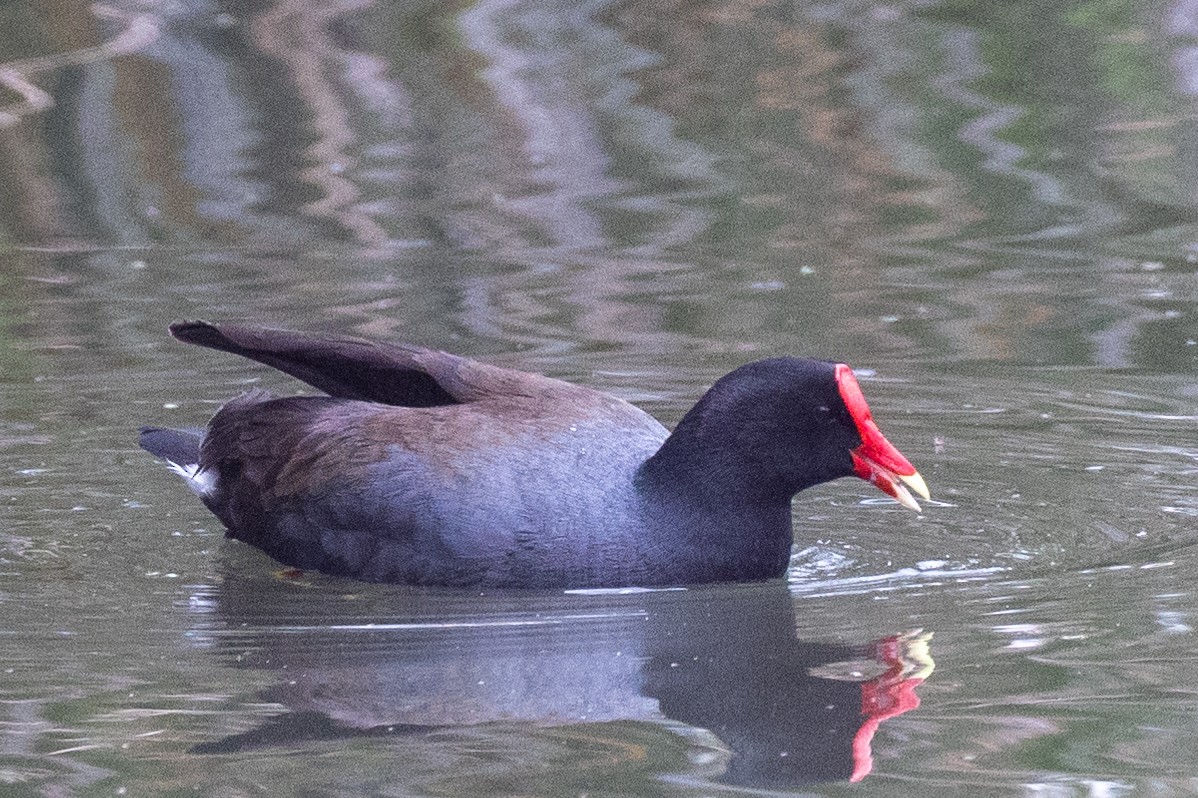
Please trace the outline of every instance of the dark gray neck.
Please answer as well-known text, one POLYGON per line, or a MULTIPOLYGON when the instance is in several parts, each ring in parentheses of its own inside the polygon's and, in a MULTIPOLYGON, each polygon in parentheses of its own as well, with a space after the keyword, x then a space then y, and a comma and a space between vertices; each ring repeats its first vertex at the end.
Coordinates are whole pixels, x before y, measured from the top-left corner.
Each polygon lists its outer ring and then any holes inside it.
POLYGON ((645 507, 646 533, 652 536, 655 545, 669 548, 671 564, 711 581, 749 581, 782 576, 788 564, 793 540, 791 513, 791 492, 784 488, 770 488, 753 478, 751 464, 738 463, 724 451, 713 457, 711 452, 699 450, 672 436, 662 449, 642 465, 635 480, 645 507))
POLYGON ((655 454, 639 468, 638 481, 647 493, 682 497, 711 509, 745 510, 751 507, 788 508, 793 495, 810 484, 798 484, 777 471, 766 450, 738 438, 739 430, 732 426, 705 426, 701 419, 688 414, 655 454))

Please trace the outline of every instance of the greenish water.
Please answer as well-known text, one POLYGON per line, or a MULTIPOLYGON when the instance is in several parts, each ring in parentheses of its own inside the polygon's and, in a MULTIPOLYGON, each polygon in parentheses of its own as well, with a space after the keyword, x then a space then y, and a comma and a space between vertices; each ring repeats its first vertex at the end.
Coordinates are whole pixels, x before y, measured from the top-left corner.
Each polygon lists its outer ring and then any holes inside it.
POLYGON ((1198 134, 1198 3, 1177 2, 941 3, 410 3, 214 5, 30 3, 0 7, 0 346, 0 795, 175 795, 704 796, 728 793, 1111 796, 1192 794, 1198 784, 1198 703, 1192 689, 1198 496, 1198 134), (798 496, 794 561, 786 583, 616 595, 423 591, 321 578, 278 578, 275 563, 233 542, 172 474, 134 446, 138 424, 199 425, 227 398, 255 384, 290 393, 297 384, 247 362, 171 342, 165 324, 196 316, 410 341, 601 387, 673 423, 714 379, 749 359, 787 353, 851 362, 882 428, 926 476, 935 500, 917 517, 849 479, 798 496), (872 716, 871 769, 852 783, 854 734, 872 716), (920 700, 888 718, 859 704, 871 689, 896 702, 903 688, 920 700), (911 630, 932 634, 924 659, 911 630))

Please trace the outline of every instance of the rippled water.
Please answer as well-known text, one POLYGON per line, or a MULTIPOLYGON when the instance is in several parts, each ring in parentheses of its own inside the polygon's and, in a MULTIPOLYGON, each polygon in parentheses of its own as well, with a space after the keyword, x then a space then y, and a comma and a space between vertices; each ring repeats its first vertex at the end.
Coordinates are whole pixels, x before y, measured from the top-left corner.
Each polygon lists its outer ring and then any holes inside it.
POLYGON ((708 795, 728 793, 1113 796, 1194 794, 1198 703, 1192 685, 1198 497, 1198 233, 1193 190, 1196 5, 1176 3, 474 3, 261 4, 252 10, 205 4, 10 5, 1 11, 0 102, 0 795, 708 795), (796 501, 796 549, 786 581, 672 591, 535 593, 417 590, 282 573, 260 553, 224 540, 218 524, 133 438, 139 423, 196 425, 245 387, 298 388, 282 374, 169 340, 166 323, 197 316, 411 341, 601 387, 673 424, 714 379, 749 359, 789 352, 852 362, 883 430, 925 474, 934 496, 918 517, 851 479, 803 492, 796 501))

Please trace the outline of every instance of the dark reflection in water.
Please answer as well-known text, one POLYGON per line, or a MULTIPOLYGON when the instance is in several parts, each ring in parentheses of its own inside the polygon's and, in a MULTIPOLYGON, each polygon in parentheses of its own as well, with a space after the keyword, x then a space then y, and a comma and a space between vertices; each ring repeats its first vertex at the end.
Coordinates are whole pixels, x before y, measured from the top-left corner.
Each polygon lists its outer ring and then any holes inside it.
POLYGON ((195 753, 240 753, 269 746, 292 749, 317 740, 420 735, 434 730, 491 723, 578 728, 578 733, 603 738, 603 729, 586 725, 634 720, 684 725, 678 733, 711 735, 704 745, 722 760, 718 780, 732 785, 787 788, 814 782, 864 779, 872 769, 871 740, 881 722, 919 706, 914 689, 932 670, 925 633, 910 633, 856 646, 803 641, 796 638, 793 600, 783 584, 618 594, 550 595, 436 593, 388 590, 371 592, 365 614, 354 601, 306 602, 288 585, 242 587, 232 579, 213 592, 192 597, 207 612, 194 637, 212 641, 236 665, 278 674, 278 682, 259 697, 290 709, 250 730, 195 746, 195 753), (403 615, 373 615, 387 603, 404 605, 403 615))

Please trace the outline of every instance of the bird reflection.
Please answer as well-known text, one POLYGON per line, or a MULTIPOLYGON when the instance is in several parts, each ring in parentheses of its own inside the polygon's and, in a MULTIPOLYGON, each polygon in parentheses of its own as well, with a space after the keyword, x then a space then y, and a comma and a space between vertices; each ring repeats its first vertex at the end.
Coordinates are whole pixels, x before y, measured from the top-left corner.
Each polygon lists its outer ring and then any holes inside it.
POLYGON ((246 732, 194 746, 194 753, 230 753, 323 740, 411 734, 490 723, 527 723, 591 737, 598 723, 632 721, 662 724, 720 751, 721 767, 714 780, 728 785, 781 788, 866 777, 872 768, 872 737, 883 721, 919 706, 914 688, 933 670, 925 633, 913 631, 854 646, 797 640, 793 598, 782 583, 629 593, 471 593, 371 586, 353 601, 282 580, 248 585, 244 575, 192 600, 199 610, 195 639, 208 640, 234 664, 279 673, 279 681, 260 696, 289 710, 246 732))

